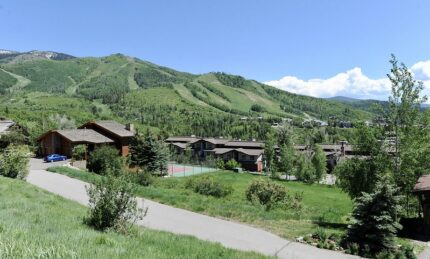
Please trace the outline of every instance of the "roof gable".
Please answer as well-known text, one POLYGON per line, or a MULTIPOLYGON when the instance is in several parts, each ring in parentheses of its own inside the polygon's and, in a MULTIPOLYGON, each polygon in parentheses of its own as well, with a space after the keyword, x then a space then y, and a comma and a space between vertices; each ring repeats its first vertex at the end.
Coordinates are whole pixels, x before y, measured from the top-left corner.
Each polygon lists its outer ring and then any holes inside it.
POLYGON ((97 121, 89 122, 81 126, 80 128, 83 128, 90 124, 92 124, 104 129, 120 137, 132 137, 136 134, 135 133, 126 129, 126 126, 115 121, 107 120, 103 121, 97 121))

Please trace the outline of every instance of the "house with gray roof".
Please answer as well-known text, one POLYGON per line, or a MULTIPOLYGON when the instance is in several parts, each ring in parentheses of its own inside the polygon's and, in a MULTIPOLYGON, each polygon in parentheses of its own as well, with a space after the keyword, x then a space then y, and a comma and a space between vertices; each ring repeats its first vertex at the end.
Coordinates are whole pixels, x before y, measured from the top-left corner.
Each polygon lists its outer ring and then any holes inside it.
POLYGON ((83 125, 77 129, 61 130, 51 130, 42 135, 38 138, 39 148, 39 154, 43 156, 55 153, 71 157, 73 154, 73 150, 74 146, 82 144, 86 145, 89 152, 93 151, 97 146, 106 145, 111 145, 117 148, 120 155, 124 156, 128 155, 131 141, 135 134, 133 124, 124 125, 113 121, 92 121, 83 125))

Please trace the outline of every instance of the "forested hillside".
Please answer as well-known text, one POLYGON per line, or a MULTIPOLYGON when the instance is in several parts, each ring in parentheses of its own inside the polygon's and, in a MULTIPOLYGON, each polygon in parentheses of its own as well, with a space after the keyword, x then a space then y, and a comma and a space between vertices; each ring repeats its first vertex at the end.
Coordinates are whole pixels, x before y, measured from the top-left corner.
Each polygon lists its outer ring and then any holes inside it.
POLYGON ((130 121, 136 123, 139 129, 148 128, 166 134, 196 134, 204 136, 228 136, 240 138, 263 138, 272 123, 288 118, 292 119, 299 124, 303 118, 314 118, 326 121, 331 114, 346 120, 361 120, 371 118, 372 114, 368 111, 348 104, 293 94, 241 77, 218 72, 199 75, 185 73, 119 54, 98 58, 77 58, 61 53, 35 51, 24 53, 2 51, 0 55, 0 115, 14 119, 23 124, 29 124, 28 128, 35 136, 50 127, 54 126, 49 117, 56 114, 65 115, 68 119, 75 120, 77 124, 89 119, 114 119, 125 122, 130 121))

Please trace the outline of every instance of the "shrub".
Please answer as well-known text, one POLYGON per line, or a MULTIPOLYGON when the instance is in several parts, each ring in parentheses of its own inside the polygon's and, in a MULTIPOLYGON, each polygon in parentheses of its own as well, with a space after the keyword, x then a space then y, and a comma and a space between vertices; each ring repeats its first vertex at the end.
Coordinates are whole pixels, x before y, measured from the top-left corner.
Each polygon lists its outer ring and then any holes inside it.
POLYGON ((138 184, 143 186, 147 186, 151 185, 154 181, 154 176, 149 172, 141 170, 135 173, 130 173, 130 178, 131 176, 132 181, 138 184))
POLYGON ((377 254, 375 258, 378 259, 415 259, 417 258, 413 251, 413 248, 410 246, 403 246, 398 249, 399 250, 392 252, 394 251, 385 250, 377 254))
POLYGON ((232 169, 236 168, 240 167, 240 165, 236 160, 232 159, 230 160, 226 163, 225 164, 225 169, 230 170, 234 170, 232 169))
POLYGON ((98 174, 102 175, 108 172, 113 173, 111 174, 119 175, 121 171, 122 167, 122 160, 118 153, 116 149, 110 146, 103 146, 96 149, 91 153, 89 158, 87 162, 87 166, 88 170, 98 174))
POLYGON ((197 193, 204 195, 218 197, 216 198, 224 197, 230 194, 233 190, 231 186, 222 183, 218 181, 216 181, 212 178, 208 176, 204 176, 196 179, 187 181, 185 185, 186 188, 192 189, 197 193))
POLYGON ((250 109, 251 111, 258 112, 266 112, 266 109, 262 106, 258 104, 253 104, 250 109))
POLYGON ((84 160, 87 150, 86 145, 82 144, 81 145, 77 145, 73 147, 73 151, 72 158, 77 161, 78 160, 84 160))
POLYGON ((258 179, 252 182, 248 187, 246 191, 246 196, 247 200, 254 203, 257 202, 262 205, 265 206, 266 210, 269 210, 275 205, 286 202, 288 195, 286 187, 280 184, 268 180, 258 179))
POLYGON ((19 145, 10 144, 3 152, 0 156, 0 175, 12 178, 25 179, 28 174, 28 170, 29 156, 28 158, 29 151, 28 146, 23 145, 19 145))
POLYGON ((328 236, 328 235, 325 231, 325 230, 321 228, 317 228, 317 229, 313 235, 313 237, 319 240, 320 241, 325 242, 327 240, 328 236))
POLYGON ((116 177, 109 174, 105 177, 103 177, 94 184, 87 188, 87 192, 89 197, 89 215, 85 218, 85 222, 96 229, 103 231, 109 229, 113 229, 117 231, 126 231, 128 226, 146 215, 146 210, 138 208, 137 201, 133 196, 134 190, 133 184, 126 180, 124 176, 116 177))
POLYGON ((19 145, 23 145, 29 142, 27 138, 21 130, 16 130, 6 134, 0 135, 0 150, 4 149, 11 144, 19 145))
POLYGON ((223 160, 221 159, 217 159, 215 162, 216 168, 221 169, 225 169, 225 164, 223 160))

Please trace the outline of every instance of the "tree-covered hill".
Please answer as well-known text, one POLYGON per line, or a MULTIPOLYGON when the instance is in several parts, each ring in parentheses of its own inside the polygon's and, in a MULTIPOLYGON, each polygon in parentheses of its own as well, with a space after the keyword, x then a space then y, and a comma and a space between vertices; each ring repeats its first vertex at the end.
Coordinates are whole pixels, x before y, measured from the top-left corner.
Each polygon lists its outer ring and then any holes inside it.
POLYGON ((243 77, 216 72, 199 75, 181 72, 120 54, 97 58, 92 57, 78 58, 63 53, 35 51, 25 53, 0 51, 0 92, 1 96, 0 115, 7 109, 9 113, 22 111, 31 112, 70 114, 73 109, 63 108, 68 103, 80 103, 82 114, 89 113, 89 115, 73 117, 77 122, 92 116, 131 121, 172 134, 186 134, 193 133, 204 135, 256 136, 261 123, 257 122, 248 123, 244 126, 244 116, 249 120, 280 120, 285 117, 297 120, 310 116, 324 121, 331 115, 348 120, 359 120, 371 118, 372 114, 364 109, 354 107, 350 104, 293 94, 243 77), (63 100, 59 103, 55 104, 55 100, 63 100), (242 134, 244 130, 251 133, 242 134))

